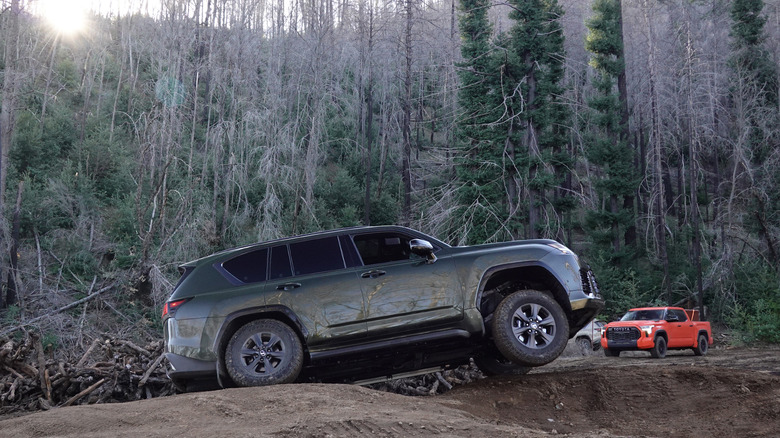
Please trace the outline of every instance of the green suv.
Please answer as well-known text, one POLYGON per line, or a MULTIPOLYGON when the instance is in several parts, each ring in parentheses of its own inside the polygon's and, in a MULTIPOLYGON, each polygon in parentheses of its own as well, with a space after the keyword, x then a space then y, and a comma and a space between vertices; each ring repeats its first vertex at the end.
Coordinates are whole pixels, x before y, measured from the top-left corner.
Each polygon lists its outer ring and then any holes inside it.
POLYGON ((568 340, 604 307, 593 275, 566 246, 551 240, 529 240, 455 248, 417 231, 397 226, 347 228, 265 242, 225 251, 182 265, 182 275, 162 313, 170 378, 183 390, 211 381, 223 387, 264 385, 297 381, 370 382, 430 372, 467 363, 470 358, 487 374, 518 374, 553 361, 565 348, 568 340))

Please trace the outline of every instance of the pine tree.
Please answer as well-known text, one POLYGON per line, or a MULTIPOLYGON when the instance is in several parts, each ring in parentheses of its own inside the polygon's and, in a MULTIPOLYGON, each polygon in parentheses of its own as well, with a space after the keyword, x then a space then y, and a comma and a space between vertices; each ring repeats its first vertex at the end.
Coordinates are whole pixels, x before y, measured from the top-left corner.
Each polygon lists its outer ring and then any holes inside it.
POLYGON ((596 93, 588 102, 592 112, 591 132, 587 136, 587 155, 590 161, 601 169, 600 178, 595 184, 598 196, 597 209, 587 212, 586 223, 592 238, 604 248, 610 248, 614 258, 621 259, 630 249, 623 246, 623 237, 634 224, 633 198, 638 179, 633 165, 634 159, 628 140, 628 122, 625 107, 625 97, 621 98, 619 82, 625 71, 621 25, 622 17, 620 0, 596 0, 593 5, 594 16, 586 22, 589 31, 586 41, 586 49, 591 52, 590 64, 597 72, 593 83, 596 93))
POLYGON ((561 101, 564 56, 563 45, 564 38, 559 20, 563 12, 555 0, 513 1, 510 16, 515 22, 510 31, 497 37, 491 45, 490 28, 486 14, 489 2, 463 0, 461 22, 463 64, 460 74, 462 84, 459 100, 464 115, 459 124, 459 139, 463 149, 462 160, 456 170, 460 185, 458 199, 461 209, 458 218, 468 224, 468 243, 523 237, 562 237, 562 228, 557 220, 572 204, 562 187, 565 174, 571 167, 571 154, 567 152, 568 134, 566 127, 568 111, 561 101), (549 218, 543 223, 542 216, 549 218))
POLYGON ((497 80, 499 76, 491 39, 492 30, 487 14, 491 3, 486 0, 461 0, 460 5, 462 13, 459 20, 462 41, 461 50, 463 60, 459 70, 461 85, 458 98, 461 114, 458 121, 457 139, 460 146, 460 153, 456 167, 458 186, 457 199, 460 207, 456 216, 458 235, 468 243, 480 243, 497 238, 502 232, 506 215, 505 193, 502 176, 503 172, 501 165, 503 144, 498 127, 503 115, 502 97, 498 91, 497 80))
POLYGON ((513 98, 514 112, 518 117, 523 134, 520 139, 522 147, 513 154, 515 168, 525 170, 527 179, 528 207, 527 237, 562 237, 560 222, 555 220, 565 214, 573 205, 561 188, 566 174, 571 169, 572 159, 567 149, 569 111, 562 101, 563 88, 561 84, 564 74, 564 36, 560 21, 563 11, 556 0, 512 0, 513 9, 508 16, 515 21, 510 33, 509 54, 506 70, 511 84, 520 85, 521 95, 513 98))

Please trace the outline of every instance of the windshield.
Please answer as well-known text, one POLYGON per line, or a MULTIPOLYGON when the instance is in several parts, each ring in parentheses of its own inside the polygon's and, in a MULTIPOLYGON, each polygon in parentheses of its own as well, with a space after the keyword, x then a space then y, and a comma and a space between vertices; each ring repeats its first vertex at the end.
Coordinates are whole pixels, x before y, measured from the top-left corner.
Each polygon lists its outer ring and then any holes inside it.
POLYGON ((621 321, 646 321, 663 320, 664 309, 645 309, 643 310, 632 310, 626 313, 621 319, 621 321))

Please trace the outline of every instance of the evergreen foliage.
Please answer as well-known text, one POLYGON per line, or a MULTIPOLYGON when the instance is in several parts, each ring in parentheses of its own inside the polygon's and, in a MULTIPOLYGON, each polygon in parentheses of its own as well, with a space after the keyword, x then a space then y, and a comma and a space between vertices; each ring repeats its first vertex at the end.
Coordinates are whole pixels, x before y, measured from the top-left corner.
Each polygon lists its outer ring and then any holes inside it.
POLYGON ((460 207, 457 228, 466 230, 470 243, 534 236, 541 233, 548 237, 558 237, 562 228, 559 219, 572 205, 566 192, 559 189, 573 162, 568 146, 567 120, 570 115, 562 101, 563 89, 561 85, 564 69, 563 33, 559 20, 563 12, 556 1, 545 1, 515 2, 509 16, 513 21, 512 29, 491 41, 486 12, 489 2, 461 2, 461 31, 463 38, 461 52, 464 59, 460 73, 462 86, 459 97, 460 107, 466 109, 459 120, 459 140, 463 149, 460 165, 456 168, 460 185, 458 195, 460 207), (529 220, 540 216, 539 211, 550 207, 545 216, 552 219, 543 224, 529 220), (528 200, 528 192, 537 195, 528 200))
POLYGON ((633 208, 625 208, 625 198, 634 196, 638 182, 634 164, 633 151, 624 133, 627 129, 622 120, 620 98, 617 84, 618 78, 625 70, 621 29, 621 0, 596 0, 593 5, 594 15, 586 22, 589 32, 584 46, 591 53, 590 66, 597 72, 593 82, 596 93, 588 102, 593 114, 589 131, 586 135, 586 151, 588 159, 601 170, 594 185, 598 196, 595 204, 596 208, 586 212, 586 227, 593 242, 601 248, 610 248, 612 252, 611 261, 621 263, 631 258, 631 248, 623 245, 622 237, 636 219, 633 208))
POLYGON ((504 147, 505 139, 502 135, 505 117, 505 108, 500 59, 491 41, 492 35, 487 13, 491 3, 487 0, 460 0, 461 14, 459 18, 461 38, 461 52, 463 59, 459 69, 460 84, 458 100, 461 111, 458 121, 457 139, 461 146, 455 170, 459 184, 457 196, 459 206, 453 228, 461 231, 463 243, 480 243, 507 237, 506 222, 508 208, 504 183, 504 147))

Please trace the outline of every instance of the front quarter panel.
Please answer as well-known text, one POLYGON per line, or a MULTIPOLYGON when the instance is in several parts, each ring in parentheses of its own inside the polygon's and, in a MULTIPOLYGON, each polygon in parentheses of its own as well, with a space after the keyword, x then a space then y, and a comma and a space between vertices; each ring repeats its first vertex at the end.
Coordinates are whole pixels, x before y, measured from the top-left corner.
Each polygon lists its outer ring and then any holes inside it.
POLYGON ((465 301, 472 307, 476 306, 476 296, 486 274, 497 267, 528 264, 539 260, 550 251, 540 245, 508 247, 504 245, 489 246, 485 245, 463 248, 453 248, 453 254, 460 283, 466 297, 471 296, 472 299, 465 301))

